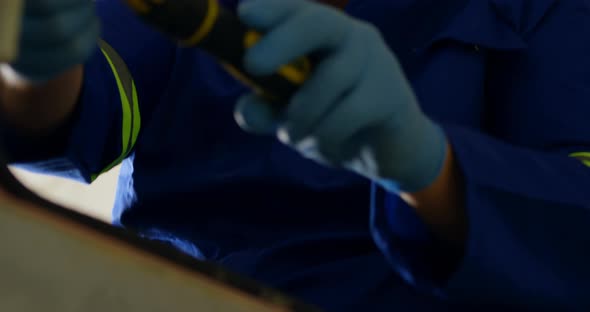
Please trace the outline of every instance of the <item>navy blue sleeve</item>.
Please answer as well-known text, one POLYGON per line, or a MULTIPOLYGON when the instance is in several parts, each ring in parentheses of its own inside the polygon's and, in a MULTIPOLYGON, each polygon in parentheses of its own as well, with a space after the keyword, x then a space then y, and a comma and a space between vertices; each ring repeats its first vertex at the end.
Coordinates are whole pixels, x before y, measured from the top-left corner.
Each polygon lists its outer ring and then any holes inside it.
POLYGON ((440 273, 437 254, 445 251, 429 234, 426 227, 409 206, 396 196, 375 187, 372 218, 373 233, 377 243, 391 263, 404 279, 418 288, 458 301, 494 304, 507 304, 546 310, 590 309, 590 265, 590 168, 590 1, 566 0, 556 2, 540 23, 523 35, 528 47, 519 53, 500 53, 491 56, 487 78, 486 129, 474 129, 458 125, 442 124, 453 148, 465 185, 465 204, 469 225, 466 247, 452 270, 440 273))
POLYGON ((101 38, 105 44, 98 44, 95 52, 85 65, 83 87, 75 113, 69 123, 48 138, 46 144, 40 144, 39 140, 30 143, 26 138, 10 135, 8 139, 11 162, 18 166, 32 171, 76 178, 89 182, 101 173, 116 165, 133 152, 134 145, 141 136, 141 128, 147 123, 169 81, 177 50, 175 44, 144 24, 119 0, 96 0, 96 6, 102 25, 101 38))

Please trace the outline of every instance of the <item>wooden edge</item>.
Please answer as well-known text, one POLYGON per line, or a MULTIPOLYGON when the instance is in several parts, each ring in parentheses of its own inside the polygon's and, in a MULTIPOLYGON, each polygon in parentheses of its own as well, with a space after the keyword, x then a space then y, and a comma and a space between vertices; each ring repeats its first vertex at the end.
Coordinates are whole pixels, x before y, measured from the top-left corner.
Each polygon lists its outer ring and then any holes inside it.
POLYGON ((261 285, 255 281, 231 272, 216 264, 195 259, 165 244, 144 239, 130 231, 115 227, 48 201, 40 197, 29 190, 18 181, 7 168, 4 156, 0 148, 0 201, 19 209, 18 214, 24 217, 41 220, 53 227, 58 227, 63 231, 67 231, 73 235, 82 236, 94 241, 104 244, 106 242, 119 253, 128 253, 140 256, 149 261, 157 261, 159 265, 172 266, 187 273, 208 279, 219 288, 233 289, 251 300, 256 300, 261 303, 274 305, 279 311, 308 312, 321 311, 313 307, 271 288, 261 285))

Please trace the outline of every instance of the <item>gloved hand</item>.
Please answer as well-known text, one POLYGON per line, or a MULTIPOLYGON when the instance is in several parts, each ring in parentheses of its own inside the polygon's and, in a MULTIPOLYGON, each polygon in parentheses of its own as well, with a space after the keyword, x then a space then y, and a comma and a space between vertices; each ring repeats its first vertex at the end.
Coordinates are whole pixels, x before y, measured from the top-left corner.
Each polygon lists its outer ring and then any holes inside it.
POLYGON ((11 68, 25 78, 34 82, 41 82, 50 79, 76 65, 85 62, 96 47, 99 31, 99 22, 94 10, 94 0, 25 0, 25 6, 20 43, 20 52, 15 62, 11 64, 11 68))
POLYGON ((284 111, 277 112, 261 99, 252 94, 241 98, 236 107, 235 117, 242 128, 258 133, 275 133, 282 142, 298 150, 302 155, 328 165, 348 168, 379 183, 392 192, 419 190, 431 184, 439 174, 446 155, 447 141, 443 131, 421 111, 416 98, 396 58, 386 45, 379 32, 372 26, 319 3, 303 0, 246 0, 239 7, 239 16, 244 23, 259 30, 265 34, 257 44, 248 50, 244 60, 246 70, 255 75, 265 75, 273 73, 282 65, 304 55, 314 54, 320 56, 311 77, 292 98, 284 111))

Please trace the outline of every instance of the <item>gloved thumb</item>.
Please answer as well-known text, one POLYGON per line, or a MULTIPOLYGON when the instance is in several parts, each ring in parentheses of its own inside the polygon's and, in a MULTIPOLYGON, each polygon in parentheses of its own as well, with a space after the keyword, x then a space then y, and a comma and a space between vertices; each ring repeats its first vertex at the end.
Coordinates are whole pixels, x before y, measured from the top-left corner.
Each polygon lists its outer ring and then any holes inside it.
POLYGON ((234 117, 239 126, 246 131, 257 134, 274 135, 276 132, 280 122, 280 111, 275 107, 254 94, 250 94, 241 97, 238 101, 234 113, 234 117))

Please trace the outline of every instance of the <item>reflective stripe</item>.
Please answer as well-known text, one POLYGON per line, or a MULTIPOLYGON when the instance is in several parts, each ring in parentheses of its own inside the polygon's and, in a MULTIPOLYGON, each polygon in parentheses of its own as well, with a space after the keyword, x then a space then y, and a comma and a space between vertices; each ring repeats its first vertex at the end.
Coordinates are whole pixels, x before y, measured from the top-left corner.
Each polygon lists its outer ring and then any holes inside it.
POLYGON ((585 165, 589 167, 590 167, 590 152, 578 152, 570 154, 570 156, 576 158, 582 162, 585 165))
POLYGON ((117 85, 120 97, 122 112, 122 138, 121 155, 99 173, 91 175, 91 181, 93 181, 101 174, 108 171, 123 161, 129 154, 132 150, 137 140, 141 124, 141 121, 136 88, 131 74, 123 60, 119 55, 109 44, 102 40, 99 40, 99 46, 102 52, 109 64, 114 75, 117 85))

